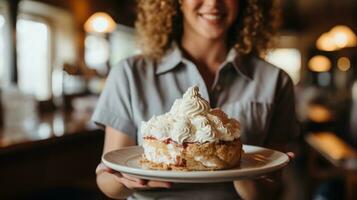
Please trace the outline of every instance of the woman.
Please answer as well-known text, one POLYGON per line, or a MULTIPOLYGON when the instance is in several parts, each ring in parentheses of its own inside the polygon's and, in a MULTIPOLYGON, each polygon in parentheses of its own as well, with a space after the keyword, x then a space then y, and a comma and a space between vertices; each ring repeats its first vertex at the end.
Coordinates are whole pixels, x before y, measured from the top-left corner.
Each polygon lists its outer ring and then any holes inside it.
MULTIPOLYGON (((258 58, 266 50, 275 28, 276 18, 271 1, 247 0, 139 0, 137 28, 142 49, 143 55, 128 58, 112 69, 93 116, 95 122, 105 126, 105 136, 104 153, 123 147, 141 143, 141 136, 138 135, 141 121, 146 121, 154 115, 159 115, 168 111, 175 99, 180 98, 185 90, 192 85, 198 85, 204 98, 209 100, 211 107, 220 107, 231 116, 239 120, 242 125, 242 143, 264 146, 279 149, 295 135, 297 129, 295 117, 293 87, 291 80, 284 72, 258 58)), ((271 189, 275 184, 266 184, 266 180, 247 181, 207 184, 180 184, 137 179, 114 171, 100 164, 97 169, 97 184, 106 195, 114 198, 151 199, 161 198, 166 199, 236 199, 240 197, 247 199, 259 198, 264 190, 270 190, 270 195, 275 194, 271 189)))

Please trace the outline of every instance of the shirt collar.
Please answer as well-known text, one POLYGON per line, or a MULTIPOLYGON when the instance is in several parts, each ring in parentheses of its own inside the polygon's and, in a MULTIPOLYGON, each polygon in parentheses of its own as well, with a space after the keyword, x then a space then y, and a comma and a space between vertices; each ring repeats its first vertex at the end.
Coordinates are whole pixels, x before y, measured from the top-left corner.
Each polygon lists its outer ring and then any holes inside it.
MULTIPOLYGON (((180 64, 184 59, 181 51, 176 42, 173 42, 171 46, 167 51, 163 58, 158 62, 158 66, 156 70, 156 74, 158 75, 169 71, 172 70, 180 64)), ((234 68, 237 72, 238 73, 242 75, 249 80, 253 80, 252 75, 248 62, 243 62, 243 61, 245 57, 244 56, 240 56, 235 48, 232 48, 229 52, 225 61, 222 66, 222 67, 226 67, 227 64, 232 63, 234 68)))
POLYGON ((239 54, 235 48, 233 46, 229 52, 226 59, 225 63, 223 66, 227 65, 228 63, 232 63, 233 67, 237 73, 241 74, 241 75, 249 80, 253 80, 252 72, 252 68, 250 66, 249 68, 250 64, 247 60, 251 60, 247 58, 248 56, 239 55, 239 54))
POLYGON ((173 42, 171 46, 167 51, 163 58, 159 61, 158 62, 158 66, 156 70, 156 74, 161 74, 171 70, 178 66, 182 61, 183 59, 182 53, 177 44, 175 43, 177 42, 173 42))

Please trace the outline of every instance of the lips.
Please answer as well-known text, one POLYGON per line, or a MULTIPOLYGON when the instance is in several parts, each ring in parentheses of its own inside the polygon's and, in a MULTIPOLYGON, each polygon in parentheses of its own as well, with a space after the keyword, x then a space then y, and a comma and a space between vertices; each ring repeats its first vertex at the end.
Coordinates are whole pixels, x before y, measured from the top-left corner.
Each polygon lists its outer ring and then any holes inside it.
POLYGON ((223 15, 221 14, 213 14, 207 13, 209 14, 199 14, 199 16, 205 19, 210 20, 218 20, 223 18, 223 15))
POLYGON ((221 12, 202 12, 197 14, 199 15, 199 16, 204 19, 210 21, 217 21, 223 19, 225 16, 225 14, 221 12))

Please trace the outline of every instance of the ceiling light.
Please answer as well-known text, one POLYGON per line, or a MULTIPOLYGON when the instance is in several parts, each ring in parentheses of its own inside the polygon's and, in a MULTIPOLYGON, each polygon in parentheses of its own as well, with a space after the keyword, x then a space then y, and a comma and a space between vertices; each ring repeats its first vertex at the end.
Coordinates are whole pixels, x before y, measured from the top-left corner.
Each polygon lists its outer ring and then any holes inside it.
POLYGON ((308 62, 308 66, 311 71, 318 72, 325 72, 330 70, 331 68, 331 63, 329 59, 325 56, 319 55, 315 55, 317 56, 313 56, 308 62))
POLYGON ((349 70, 351 66, 349 58, 345 57, 342 57, 338 59, 337 64, 338 69, 342 71, 347 71, 349 70))
POLYGON ((356 36, 352 30, 347 26, 341 25, 339 25, 334 27, 328 32, 324 33, 320 36, 316 42, 316 45, 318 49, 325 51, 333 51, 344 48, 349 47, 353 47, 357 46, 357 41, 356 36))
POLYGON ((102 12, 98 12, 94 14, 85 22, 84 27, 85 31, 91 33, 109 33, 114 31, 116 27, 116 24, 112 17, 107 14, 107 13, 102 12))

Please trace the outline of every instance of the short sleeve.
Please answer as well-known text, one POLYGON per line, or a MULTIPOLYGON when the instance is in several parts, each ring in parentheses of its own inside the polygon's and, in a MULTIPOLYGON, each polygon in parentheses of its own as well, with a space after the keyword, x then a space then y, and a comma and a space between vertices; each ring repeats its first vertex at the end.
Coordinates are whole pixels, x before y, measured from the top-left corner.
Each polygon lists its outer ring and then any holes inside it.
POLYGON ((299 133, 300 129, 296 116, 295 109, 295 100, 294 87, 291 79, 284 71, 280 71, 278 83, 278 87, 276 94, 274 105, 274 109, 271 121, 269 128, 267 140, 266 144, 285 144, 291 141, 297 137, 299 133))
POLYGON ((93 114, 92 119, 95 123, 101 127, 109 126, 130 136, 133 138, 136 138, 136 127, 132 119, 132 110, 130 96, 130 87, 125 68, 128 63, 124 60, 116 66, 112 68, 106 80, 104 88, 100 96, 93 114))

